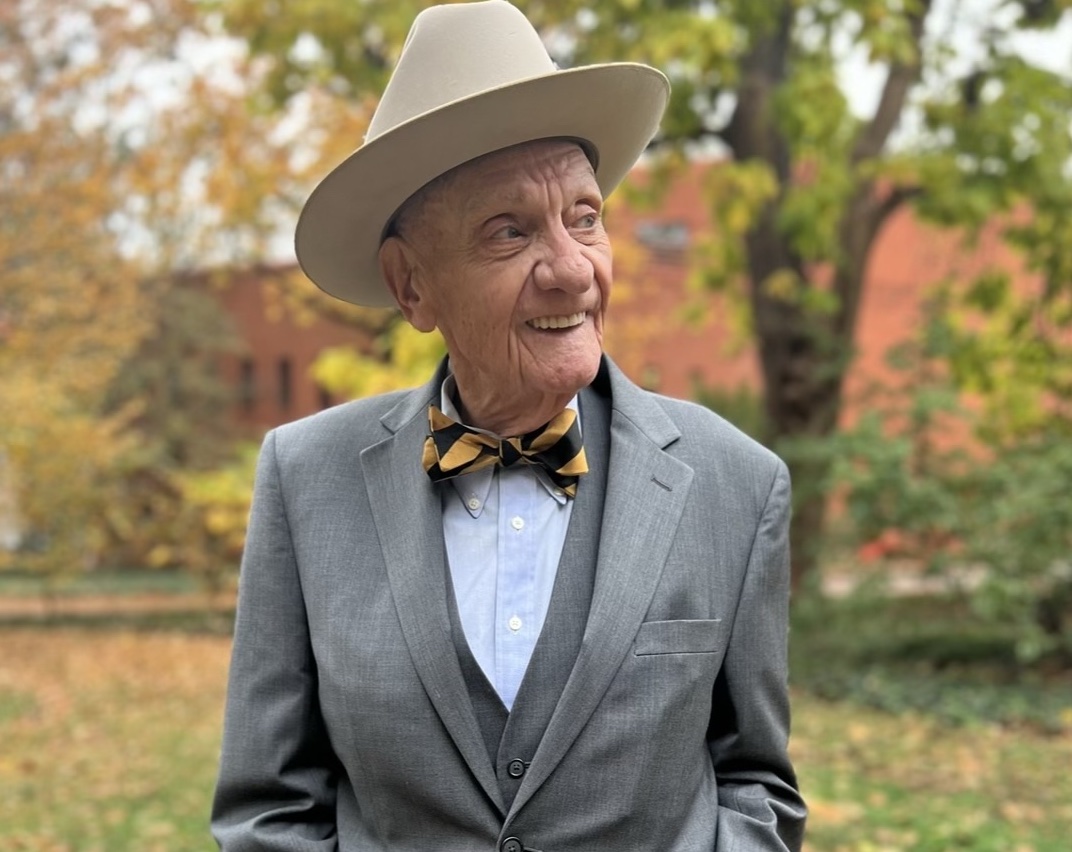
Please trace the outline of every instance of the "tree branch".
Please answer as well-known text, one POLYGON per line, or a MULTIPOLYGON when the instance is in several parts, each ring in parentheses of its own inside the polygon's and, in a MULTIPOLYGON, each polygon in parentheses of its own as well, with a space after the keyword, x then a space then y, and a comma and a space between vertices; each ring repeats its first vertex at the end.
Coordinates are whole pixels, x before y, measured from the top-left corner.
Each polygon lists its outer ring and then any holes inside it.
POLYGON ((889 137, 900 118, 910 89, 919 79, 922 66, 921 54, 924 25, 930 11, 932 0, 919 0, 919 10, 909 15, 910 32, 915 60, 910 63, 892 63, 875 113, 858 137, 852 153, 852 164, 876 157, 883 149, 889 137))
POLYGON ((924 191, 922 186, 912 185, 895 187, 883 198, 875 203, 869 217, 869 225, 872 235, 876 233, 885 221, 899 208, 905 203, 922 195, 924 191))

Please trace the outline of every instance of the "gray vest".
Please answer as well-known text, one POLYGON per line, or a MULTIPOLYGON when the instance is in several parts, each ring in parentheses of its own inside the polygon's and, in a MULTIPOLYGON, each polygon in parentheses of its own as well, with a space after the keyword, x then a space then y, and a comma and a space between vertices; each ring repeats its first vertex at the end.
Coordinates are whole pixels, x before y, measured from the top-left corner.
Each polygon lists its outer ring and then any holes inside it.
POLYGON ((508 811, 555 708, 578 655, 587 622, 595 577, 609 454, 609 401, 595 390, 585 389, 581 395, 582 433, 590 472, 580 480, 545 621, 516 697, 512 711, 508 712, 473 656, 464 635, 452 586, 448 578, 448 605, 452 635, 473 708, 508 811))

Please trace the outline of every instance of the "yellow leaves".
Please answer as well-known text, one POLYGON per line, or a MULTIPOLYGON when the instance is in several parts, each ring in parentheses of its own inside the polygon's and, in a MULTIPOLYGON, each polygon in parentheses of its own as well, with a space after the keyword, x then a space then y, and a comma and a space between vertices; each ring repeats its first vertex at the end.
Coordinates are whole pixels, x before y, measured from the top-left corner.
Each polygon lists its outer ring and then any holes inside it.
POLYGON ((778 189, 777 179, 769 165, 756 160, 745 162, 727 163, 708 170, 705 176, 705 186, 715 220, 727 236, 741 237, 750 230, 763 207, 776 196, 778 189))
MULTIPOLYGON (((21 369, 0 375, 0 394, 4 399, 0 449, 7 455, 14 474, 16 507, 23 532, 37 537, 40 546, 18 556, 20 566, 68 574, 92 565, 104 542, 98 520, 108 504, 109 495, 103 475, 130 446, 122 431, 125 424, 121 416, 99 416, 81 409, 68 381, 40 377, 21 369)), ((14 560, 15 555, 0 551, 0 559, 14 560)))
POLYGON ((313 375, 317 383, 334 394, 350 398, 361 397, 414 386, 425 382, 445 352, 445 346, 438 332, 430 334, 419 333, 407 323, 399 321, 385 335, 382 348, 387 354, 382 358, 374 358, 345 347, 330 348, 321 353, 313 367, 313 375))
POLYGON ((213 470, 179 472, 174 479, 182 498, 182 511, 165 543, 161 543, 150 552, 150 561, 157 565, 179 565, 198 576, 212 588, 221 588, 237 567, 244 544, 251 502, 257 447, 246 444, 231 463, 213 470))
MULTIPOLYGON (((290 117, 257 112, 246 99, 261 78, 257 63, 232 42, 212 41, 214 26, 196 0, 159 0, 150 7, 54 1, 14 4, 5 19, 15 33, 2 60, 11 85, 0 88, 0 159, 4 169, 0 205, 0 448, 16 472, 16 499, 24 536, 33 546, 17 556, 22 567, 74 573, 95 562, 107 540, 128 545, 157 534, 146 520, 148 505, 124 477, 162 480, 148 460, 155 446, 175 439, 143 425, 149 420, 165 421, 164 367, 149 388, 120 385, 148 339, 161 338, 163 299, 175 268, 262 254, 269 240, 278 235, 288 202, 319 155, 319 147, 292 127, 289 137, 281 128, 290 117), (206 46, 204 55, 192 56, 190 44, 206 46), (123 395, 138 397, 118 411, 123 395)), ((208 519, 210 536, 229 538, 233 520, 216 512, 208 519)), ((321 117, 343 125, 362 110, 339 103, 321 117)), ((168 564, 179 553, 143 546, 153 564, 168 564)), ((17 558, 2 550, 0 562, 17 558)))
POLYGON ((786 268, 780 268, 771 273, 760 284, 760 291, 770 299, 799 307, 812 316, 828 316, 836 312, 839 305, 838 297, 828 286, 816 281, 805 281, 793 270, 786 268))
POLYGON ((768 296, 776 300, 794 304, 798 300, 801 287, 800 277, 792 270, 785 268, 781 268, 772 273, 762 282, 761 287, 768 296))
POLYGON ((157 569, 165 567, 174 560, 173 548, 164 544, 157 544, 150 549, 146 557, 148 567, 157 569))

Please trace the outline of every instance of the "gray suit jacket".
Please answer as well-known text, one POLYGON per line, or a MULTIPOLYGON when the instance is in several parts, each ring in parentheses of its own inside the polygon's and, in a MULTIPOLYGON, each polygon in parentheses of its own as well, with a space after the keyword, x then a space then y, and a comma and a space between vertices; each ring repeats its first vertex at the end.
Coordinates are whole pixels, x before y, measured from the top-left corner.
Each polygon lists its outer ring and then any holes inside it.
POLYGON ((703 407, 642 392, 605 359, 596 387, 610 399, 609 451, 602 525, 591 606, 579 654, 510 807, 506 807, 451 639, 440 498, 419 464, 429 402, 436 401, 443 371, 420 389, 352 402, 268 434, 261 453, 242 575, 219 780, 213 810, 213 833, 226 852, 293 850, 503 852, 694 852, 799 849, 806 814, 786 752, 789 719, 786 683, 789 479, 782 462, 703 407))

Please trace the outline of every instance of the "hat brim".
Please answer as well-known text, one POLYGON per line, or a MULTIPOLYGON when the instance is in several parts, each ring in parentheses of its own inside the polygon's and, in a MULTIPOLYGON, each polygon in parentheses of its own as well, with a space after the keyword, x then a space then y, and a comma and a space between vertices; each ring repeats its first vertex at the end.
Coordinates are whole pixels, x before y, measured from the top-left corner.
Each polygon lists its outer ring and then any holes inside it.
POLYGON ((570 137, 587 141, 597 153, 596 179, 605 197, 621 182, 655 134, 669 95, 669 82, 660 71, 640 64, 618 63, 575 68, 517 82, 462 99, 415 117, 366 143, 327 175, 314 190, 303 209, 296 228, 295 247, 300 267, 322 290, 342 300, 371 307, 394 306, 394 300, 381 279, 378 256, 382 232, 389 219, 407 198, 434 178, 472 159, 514 145, 543 138, 570 137))

